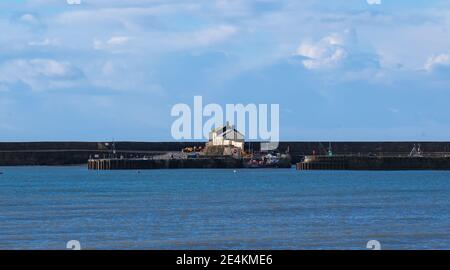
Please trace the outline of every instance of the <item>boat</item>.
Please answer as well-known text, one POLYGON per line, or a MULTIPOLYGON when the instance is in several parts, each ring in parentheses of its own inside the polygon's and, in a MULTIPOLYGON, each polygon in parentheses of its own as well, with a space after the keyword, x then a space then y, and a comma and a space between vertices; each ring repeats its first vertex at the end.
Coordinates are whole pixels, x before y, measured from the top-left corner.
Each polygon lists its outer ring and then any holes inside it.
POLYGON ((244 167, 249 168, 289 168, 291 167, 291 163, 289 155, 271 154, 270 153, 259 157, 257 156, 253 156, 249 161, 244 164, 244 167))

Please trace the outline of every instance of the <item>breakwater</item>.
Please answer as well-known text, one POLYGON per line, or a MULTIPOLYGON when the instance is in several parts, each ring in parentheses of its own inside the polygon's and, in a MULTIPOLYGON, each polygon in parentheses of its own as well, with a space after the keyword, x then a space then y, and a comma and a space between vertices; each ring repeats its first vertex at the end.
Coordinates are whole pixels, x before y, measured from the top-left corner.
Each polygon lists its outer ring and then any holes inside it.
POLYGON ((450 156, 407 157, 393 156, 376 157, 366 156, 307 156, 304 161, 300 162, 296 165, 297 170, 450 170, 450 156))
MULTIPOLYGON (((86 164, 88 159, 95 157, 102 158, 108 158, 112 156, 112 142, 16 142, 12 143, 8 142, 0 143, 0 166, 33 165, 57 165, 86 164)), ((437 156, 450 152, 450 142, 332 142, 332 149, 335 154, 344 155, 358 155, 362 156, 372 154, 379 156, 407 156, 415 144, 421 144, 421 148, 424 153, 430 153, 437 156)), ((172 151, 181 151, 184 147, 204 146, 204 142, 115 142, 115 147, 117 155, 127 158, 150 156, 172 151)), ((314 152, 318 155, 325 155, 329 146, 329 142, 290 142, 286 141, 280 143, 278 148, 281 153, 289 150, 294 164, 300 162, 305 155, 310 155, 314 152)), ((260 151, 260 144, 255 142, 251 143, 246 142, 245 148, 260 151)))

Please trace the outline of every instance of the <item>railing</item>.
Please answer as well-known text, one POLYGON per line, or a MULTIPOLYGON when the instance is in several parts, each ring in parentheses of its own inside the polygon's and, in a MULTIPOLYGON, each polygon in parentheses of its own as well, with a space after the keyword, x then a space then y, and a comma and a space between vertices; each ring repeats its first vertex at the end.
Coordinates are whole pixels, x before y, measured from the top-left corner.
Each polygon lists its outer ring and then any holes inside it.
MULTIPOLYGON (((329 157, 333 158, 340 157, 393 157, 417 157, 417 155, 415 156, 411 156, 409 152, 398 152, 396 153, 357 153, 339 154, 335 154, 331 156, 327 155, 305 155, 305 157, 310 157, 308 158, 317 157, 324 158, 329 157)), ((433 152, 431 153, 422 153, 421 152, 420 157, 450 157, 450 152, 433 152)))

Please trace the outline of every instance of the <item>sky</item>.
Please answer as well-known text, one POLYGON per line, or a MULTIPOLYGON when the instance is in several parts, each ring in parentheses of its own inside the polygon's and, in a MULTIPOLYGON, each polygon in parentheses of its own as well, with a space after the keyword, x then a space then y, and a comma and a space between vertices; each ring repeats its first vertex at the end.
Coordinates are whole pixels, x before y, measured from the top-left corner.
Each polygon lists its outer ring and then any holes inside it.
POLYGON ((274 0, 203 0, 81 0, 80 4, 68 4, 71 0, 2 0, 0 4, 0 141, 100 141, 113 140, 172 141, 171 126, 175 118, 170 115, 172 106, 178 103, 193 104, 194 96, 202 96, 204 103, 280 104, 280 140, 317 141, 450 141, 450 3, 445 0, 324 0, 320 1, 274 0))

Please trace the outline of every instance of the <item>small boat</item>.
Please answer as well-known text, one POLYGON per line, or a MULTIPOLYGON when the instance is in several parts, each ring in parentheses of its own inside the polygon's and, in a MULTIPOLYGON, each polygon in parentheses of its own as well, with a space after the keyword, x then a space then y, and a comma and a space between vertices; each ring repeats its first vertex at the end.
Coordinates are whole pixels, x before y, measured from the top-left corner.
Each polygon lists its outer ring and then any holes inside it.
POLYGON ((245 165, 244 163, 244 167, 249 168, 290 168, 290 159, 286 157, 288 156, 275 155, 267 154, 267 155, 259 157, 260 158, 253 158, 249 160, 245 165))

